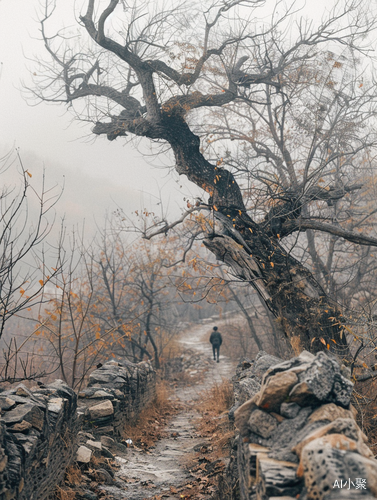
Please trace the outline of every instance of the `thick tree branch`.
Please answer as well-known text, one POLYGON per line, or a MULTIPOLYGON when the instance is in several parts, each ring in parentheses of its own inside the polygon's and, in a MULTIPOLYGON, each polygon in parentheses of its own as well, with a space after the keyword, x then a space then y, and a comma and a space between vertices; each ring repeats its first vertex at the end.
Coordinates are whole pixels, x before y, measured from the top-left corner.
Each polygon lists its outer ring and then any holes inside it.
POLYGON ((104 22, 119 2, 119 0, 111 0, 109 7, 101 14, 98 31, 93 20, 93 8, 90 7, 94 2, 90 2, 87 13, 81 19, 90 36, 100 46, 116 55, 122 60, 127 63, 132 67, 136 74, 143 90, 143 96, 146 104, 147 112, 146 120, 157 123, 160 119, 160 106, 158 102, 156 90, 153 80, 153 71, 149 64, 142 61, 140 57, 128 49, 127 46, 124 47, 117 42, 107 37, 100 31, 103 27, 104 22))
POLYGON ((97 41, 100 45, 105 39, 104 28, 105 23, 107 19, 115 9, 119 2, 118 0, 111 0, 109 6, 103 11, 101 15, 98 24, 98 28, 97 41))
POLYGON ((196 109, 202 107, 220 107, 230 102, 236 98, 236 93, 228 90, 222 93, 205 95, 198 91, 196 91, 191 94, 184 96, 176 96, 165 102, 162 106, 163 111, 169 116, 183 116, 192 109, 196 109))
POLYGON ((287 235, 297 231, 304 231, 308 229, 322 231, 346 239, 346 240, 360 245, 373 246, 377 247, 377 238, 355 233, 351 231, 344 229, 340 226, 318 221, 307 219, 299 218, 294 220, 286 220, 282 225, 283 235, 287 235))
POLYGON ((361 184, 356 184, 339 187, 331 186, 323 187, 317 186, 313 186, 306 190, 302 197, 305 204, 312 201, 319 201, 321 200, 326 201, 330 205, 336 201, 344 197, 348 193, 361 189, 364 185, 360 183, 361 184))
POLYGON ((157 139, 161 138, 161 132, 158 127, 149 121, 142 117, 131 119, 127 117, 120 116, 118 117, 114 117, 111 122, 103 123, 98 121, 92 130, 92 132, 97 135, 107 135, 108 140, 112 141, 118 137, 127 136, 129 132, 138 136, 146 137, 152 139, 157 139))
POLYGON ((223 51, 227 44, 223 44, 220 48, 216 49, 211 49, 201 56, 196 64, 193 72, 187 72, 181 73, 165 63, 164 61, 158 60, 148 60, 147 62, 154 71, 161 73, 180 86, 182 85, 189 86, 193 85, 199 77, 205 63, 211 56, 216 55, 221 55, 223 51))
POLYGON ((130 114, 140 115, 146 113, 146 107, 141 105, 137 99, 122 92, 120 92, 111 87, 103 85, 87 84, 84 83, 77 89, 73 92, 69 94, 67 101, 70 102, 74 100, 89 96, 105 97, 125 108, 130 114))

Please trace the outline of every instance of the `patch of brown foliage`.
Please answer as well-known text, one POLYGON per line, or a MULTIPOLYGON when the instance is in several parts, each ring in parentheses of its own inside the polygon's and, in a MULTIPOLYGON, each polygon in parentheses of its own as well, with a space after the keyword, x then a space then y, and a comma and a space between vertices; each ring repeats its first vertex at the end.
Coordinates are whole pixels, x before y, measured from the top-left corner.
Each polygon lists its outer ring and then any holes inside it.
POLYGON ((377 454, 377 379, 373 379, 365 382, 360 382, 355 385, 352 404, 354 405, 358 412, 357 422, 360 427, 367 436, 368 438, 368 445, 376 456, 377 454))
POLYGON ((81 484, 82 478, 82 474, 80 468, 76 465, 72 465, 66 470, 65 479, 65 484, 57 487, 55 492, 55 496, 56 500, 73 500, 76 498, 76 494, 75 487, 81 484))
POLYGON ((81 469, 76 465, 72 465, 67 469, 66 474, 66 481, 71 485, 77 485, 81 483, 82 477, 81 469))
POLYGON ((70 487, 64 486, 63 487, 57 486, 55 493, 55 496, 56 500, 75 500, 76 496, 76 492, 72 489, 70 487))
POLYGON ((167 421, 180 410, 179 403, 169 399, 169 393, 166 382, 162 381, 157 384, 156 391, 156 398, 148 407, 144 409, 140 416, 134 421, 127 424, 124 428, 124 433, 127 438, 132 440, 135 445, 144 449, 151 447, 158 440, 162 438, 167 421))
POLYGON ((224 456, 224 452, 229 449, 230 440, 234 437, 234 428, 228 418, 228 412, 234 402, 233 397, 233 390, 232 385, 229 380, 225 380, 220 384, 214 385, 211 389, 204 391, 202 400, 199 406, 199 411, 203 414, 198 426, 199 431, 202 436, 207 438, 211 442, 213 449, 213 453, 220 456, 224 456))
POLYGON ((96 490, 99 484, 109 484, 108 478, 111 484, 114 473, 113 469, 119 467, 116 462, 103 457, 97 457, 93 454, 88 464, 75 464, 69 467, 66 471, 64 484, 56 487, 54 500, 72 500, 81 499, 85 494, 85 490, 93 491, 103 500, 109 498, 105 492, 96 490))

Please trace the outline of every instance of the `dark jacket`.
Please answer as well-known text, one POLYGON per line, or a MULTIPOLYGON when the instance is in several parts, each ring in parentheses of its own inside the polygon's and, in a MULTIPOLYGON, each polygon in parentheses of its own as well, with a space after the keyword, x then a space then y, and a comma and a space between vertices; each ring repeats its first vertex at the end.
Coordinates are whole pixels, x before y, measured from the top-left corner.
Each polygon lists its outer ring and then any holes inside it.
POLYGON ((213 331, 211 334, 210 338, 209 340, 212 345, 218 347, 216 346, 221 346, 222 342, 222 337, 219 331, 213 331))

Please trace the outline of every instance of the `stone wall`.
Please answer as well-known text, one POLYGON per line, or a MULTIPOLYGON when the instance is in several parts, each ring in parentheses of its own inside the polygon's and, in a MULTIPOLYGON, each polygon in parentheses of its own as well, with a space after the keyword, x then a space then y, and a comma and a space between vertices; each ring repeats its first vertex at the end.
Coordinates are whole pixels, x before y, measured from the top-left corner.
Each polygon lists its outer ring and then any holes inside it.
POLYGON ((78 402, 79 408, 84 414, 85 428, 93 433, 102 434, 124 438, 123 430, 126 423, 136 418, 144 407, 155 398, 156 390, 156 374, 149 361, 136 364, 126 362, 122 364, 112 361, 105 364, 90 374, 88 387, 80 392, 78 402))
POLYGON ((74 459, 77 446, 77 436, 80 425, 80 420, 76 411, 77 397, 75 393, 61 381, 56 381, 50 385, 29 390, 22 384, 0 394, 0 405, 2 412, 0 423, 0 472, 1 476, 0 489, 0 499, 35 500, 41 500, 48 499, 51 493, 63 478, 66 468, 74 459))
POLYGON ((247 361, 239 366, 234 381, 236 404, 230 413, 239 432, 238 449, 239 490, 241 500, 283 498, 287 500, 291 498, 325 500, 336 498, 355 498, 361 496, 365 499, 377 498, 377 463, 366 443, 367 439, 355 422, 356 411, 350 403, 353 385, 335 360, 320 352, 316 357, 306 351, 297 357, 285 362, 261 352, 255 361, 247 361))
POLYGON ((83 430, 89 430, 95 436, 102 434, 120 436, 126 422, 137 417, 140 412, 155 396, 155 372, 149 363, 134 364, 110 362, 90 374, 88 386, 78 396, 65 384, 59 380, 46 386, 40 386, 30 389, 21 384, 14 388, 0 393, 0 500, 50 500, 56 487, 62 481, 66 468, 75 461, 81 435, 83 430))

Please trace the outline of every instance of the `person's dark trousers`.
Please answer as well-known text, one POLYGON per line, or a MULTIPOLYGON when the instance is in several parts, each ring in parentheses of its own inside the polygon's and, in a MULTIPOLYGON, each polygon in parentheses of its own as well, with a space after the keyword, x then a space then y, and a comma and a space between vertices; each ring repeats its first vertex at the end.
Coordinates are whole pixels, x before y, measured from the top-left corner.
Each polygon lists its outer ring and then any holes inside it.
POLYGON ((219 361, 219 356, 220 346, 218 346, 212 345, 213 349, 213 352, 214 360, 216 360, 216 352, 217 354, 217 361, 219 361))

